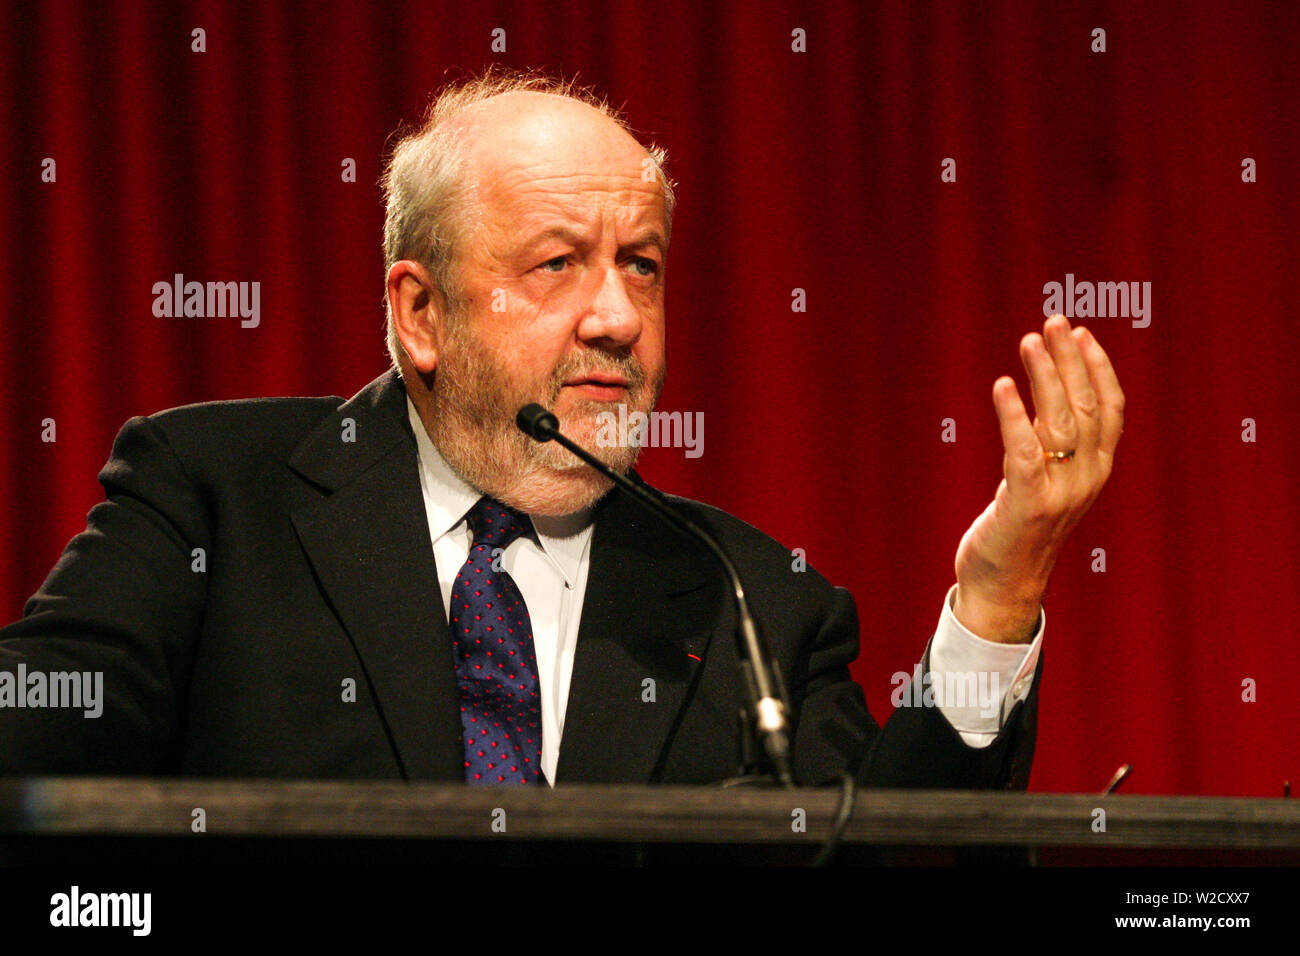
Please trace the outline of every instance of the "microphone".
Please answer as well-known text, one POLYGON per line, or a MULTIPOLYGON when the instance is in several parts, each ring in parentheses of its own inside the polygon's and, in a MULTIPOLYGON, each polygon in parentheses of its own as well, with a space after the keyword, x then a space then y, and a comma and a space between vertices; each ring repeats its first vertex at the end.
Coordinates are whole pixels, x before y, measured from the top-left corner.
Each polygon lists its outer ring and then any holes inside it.
POLYGON ((517 413, 516 424, 526 435, 540 442, 547 442, 559 434, 559 423, 557 417, 538 403, 530 403, 520 408, 517 413))
POLYGON ((640 485, 615 470, 561 433, 558 418, 540 404, 530 403, 517 410, 516 423, 521 431, 538 442, 555 441, 610 480, 655 514, 705 546, 719 561, 729 581, 737 609, 737 642, 743 679, 748 698, 743 716, 742 752, 746 752, 746 737, 752 733, 761 742, 772 771, 782 786, 795 787, 791 762, 787 697, 780 673, 756 619, 753 615, 737 570, 720 543, 707 531, 662 499, 653 495, 640 485))

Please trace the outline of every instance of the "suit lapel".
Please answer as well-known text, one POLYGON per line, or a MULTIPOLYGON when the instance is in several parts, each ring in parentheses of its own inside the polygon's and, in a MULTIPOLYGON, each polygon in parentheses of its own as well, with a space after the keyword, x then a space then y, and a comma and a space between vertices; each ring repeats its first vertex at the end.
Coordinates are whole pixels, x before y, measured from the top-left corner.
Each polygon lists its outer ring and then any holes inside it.
POLYGON ((725 606, 717 588, 721 580, 712 558, 617 489, 598 508, 557 774, 557 783, 650 782, 690 695, 725 606))
POLYGON ((311 484, 302 486, 290 517, 325 594, 354 645, 406 779, 464 779, 458 692, 450 653, 451 639, 442 605, 419 479, 417 449, 407 416, 405 390, 400 379, 390 371, 331 414, 295 451, 289 466, 311 484), (343 440, 351 418, 354 441, 343 440))
MULTIPOLYGON (((408 421, 404 384, 393 372, 381 376, 326 418, 290 457, 289 467, 301 477, 290 519, 325 594, 356 649, 406 779, 464 780, 458 689, 450 654, 451 638, 443 609, 420 485, 417 447, 408 421), (343 441, 349 418, 355 441, 343 441)), ((726 624, 720 577, 712 558, 616 489, 598 507, 557 775, 561 783, 650 781, 654 775, 706 657, 713 634, 726 624)))

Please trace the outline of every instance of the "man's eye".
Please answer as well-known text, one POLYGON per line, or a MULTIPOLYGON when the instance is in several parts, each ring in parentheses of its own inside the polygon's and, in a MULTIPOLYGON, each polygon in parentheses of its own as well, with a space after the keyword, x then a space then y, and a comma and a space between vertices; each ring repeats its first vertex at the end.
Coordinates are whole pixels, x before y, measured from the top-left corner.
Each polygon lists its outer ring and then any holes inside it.
POLYGON ((655 260, 644 257, 638 257, 632 260, 633 267, 640 276, 651 276, 658 272, 658 264, 655 260))
POLYGON ((543 271, 558 272, 562 271, 564 266, 567 262, 567 256, 559 256, 543 263, 540 267, 543 271))

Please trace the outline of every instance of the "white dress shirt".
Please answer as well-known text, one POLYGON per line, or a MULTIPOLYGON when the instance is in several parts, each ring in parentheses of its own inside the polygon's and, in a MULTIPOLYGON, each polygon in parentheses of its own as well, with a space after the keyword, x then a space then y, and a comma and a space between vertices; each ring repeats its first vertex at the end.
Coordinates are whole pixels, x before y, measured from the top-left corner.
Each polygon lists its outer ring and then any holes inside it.
MULTIPOLYGON (((591 509, 564 517, 530 516, 536 536, 519 536, 503 553, 500 562, 521 590, 532 624, 541 700, 542 736, 541 766, 547 782, 554 785, 590 559, 590 546, 594 525, 591 509)), ((975 699, 959 707, 937 695, 934 702, 968 745, 981 748, 992 742, 1011 707, 1029 693, 1040 650, 1045 618, 1040 609, 1038 631, 1031 645, 1008 645, 986 641, 971 633, 952 614, 955 584, 948 594, 930 648, 931 673, 988 673, 986 685, 1001 690, 1001 713, 988 713, 975 699)), ((473 538, 465 515, 482 495, 456 475, 435 447, 408 396, 408 414, 418 445, 421 485, 445 614, 449 620, 452 586, 468 555, 473 538)))

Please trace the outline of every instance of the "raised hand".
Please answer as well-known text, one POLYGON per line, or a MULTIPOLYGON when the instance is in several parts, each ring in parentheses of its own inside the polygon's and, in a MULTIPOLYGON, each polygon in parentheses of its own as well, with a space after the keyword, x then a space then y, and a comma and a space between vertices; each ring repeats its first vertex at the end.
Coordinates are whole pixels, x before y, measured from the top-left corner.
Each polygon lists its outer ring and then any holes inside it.
POLYGON ((974 522, 960 541, 955 563, 958 586, 953 611, 960 622, 979 637, 1003 643, 1025 643, 1032 638, 1047 582, 1064 542, 1095 499, 1111 473, 1115 451, 1123 426, 1124 397, 1110 360, 1088 329, 1073 328, 1062 314, 1047 319, 1043 334, 1029 333, 1020 342, 1020 356, 1029 377, 1036 416, 1031 423, 1013 378, 1003 376, 994 383, 993 396, 1004 445, 1003 478, 990 505, 974 522))

